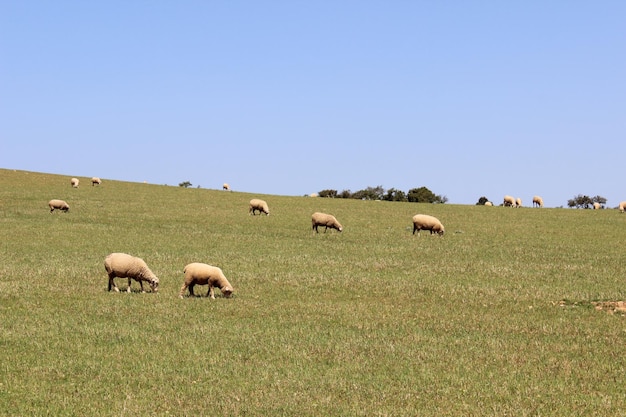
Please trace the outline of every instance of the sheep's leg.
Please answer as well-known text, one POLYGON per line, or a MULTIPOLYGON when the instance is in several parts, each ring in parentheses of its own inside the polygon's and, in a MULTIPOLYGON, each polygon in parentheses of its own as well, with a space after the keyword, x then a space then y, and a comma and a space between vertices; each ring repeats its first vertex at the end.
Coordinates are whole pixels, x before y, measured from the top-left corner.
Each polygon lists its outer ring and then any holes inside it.
POLYGON ((209 289, 207 293, 207 297, 210 297, 211 299, 215 299, 214 292, 214 288, 209 282, 209 289))
POLYGON ((189 290, 190 296, 195 297, 194 288, 195 284, 191 283, 193 284, 189 284, 188 289, 189 287, 189 290))
POLYGON ((145 293, 143 286, 143 280, 138 280, 140 285, 141 291, 141 293, 145 293))
POLYGON ((182 298, 184 297, 185 290, 187 289, 188 285, 185 283, 184 283, 181 288, 179 293, 179 297, 182 298))
POLYGON ((128 278, 128 282, 127 293, 130 293, 131 291, 131 278, 128 278))
POLYGON ((108 291, 110 291, 112 287, 115 291, 115 292, 119 292, 119 288, 117 286, 114 281, 114 276, 109 275, 108 291))

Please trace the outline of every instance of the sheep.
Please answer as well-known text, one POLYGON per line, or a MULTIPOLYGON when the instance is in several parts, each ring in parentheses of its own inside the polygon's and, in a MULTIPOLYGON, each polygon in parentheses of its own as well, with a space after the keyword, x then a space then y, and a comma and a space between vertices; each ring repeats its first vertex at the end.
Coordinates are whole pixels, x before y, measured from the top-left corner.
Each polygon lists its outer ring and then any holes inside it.
POLYGON ((66 212, 69 211, 70 207, 69 206, 65 201, 57 199, 53 199, 49 201, 48 205, 51 213, 56 209, 66 212))
POLYGON ((267 204, 264 200, 256 199, 251 199, 249 205, 249 214, 255 215, 256 210, 257 210, 261 213, 266 213, 264 214, 269 215, 269 209, 267 204))
POLYGON ((522 207, 522 202, 521 198, 517 197, 519 198, 516 198, 516 206, 517 208, 522 207))
POLYGON ((623 213, 626 209, 626 201, 622 201, 621 203, 620 201, 619 208, 620 212, 623 213))
POLYGON ((223 190, 230 191, 230 187, 228 183, 224 183, 223 186, 223 190))
POLYGON ((333 215, 318 212, 312 213, 312 230, 319 234, 318 226, 325 226, 325 234, 328 228, 336 229, 337 231, 342 232, 343 228, 342 226, 333 215))
POLYGON ((538 207, 543 207, 543 199, 539 196, 534 196, 533 199, 533 207, 537 206, 538 207))
POLYGON ((79 179, 76 178, 72 178, 70 182, 72 187, 74 188, 78 188, 79 186, 79 179))
POLYGON ((593 205, 593 209, 596 210, 601 209, 601 204, 597 202, 594 202, 593 205))
POLYGON ((207 294, 211 299, 215 299, 214 290, 215 287, 219 288, 225 298, 229 298, 233 292, 233 288, 219 267, 217 267, 202 263, 190 263, 184 267, 183 271, 184 275, 184 282, 180 290, 179 297, 183 298, 186 289, 189 289, 190 296, 194 296, 194 285, 208 285, 209 287, 207 294))
POLYGON ((116 292, 120 292, 113 278, 128 278, 128 285, 127 292, 131 293, 131 279, 138 281, 141 287, 141 293, 145 292, 143 288, 143 281, 147 281, 155 294, 158 291, 159 279, 150 269, 144 261, 140 258, 123 253, 111 253, 105 258, 104 265, 109 278, 108 287, 108 292, 113 288, 116 292))
POLYGON ((444 234, 445 230, 443 224, 435 217, 428 215, 422 214, 418 214, 412 217, 414 227, 413 230, 413 235, 417 231, 419 237, 421 230, 429 230, 431 235, 435 232, 441 236, 444 234))
POLYGON ((101 179, 97 177, 92 177, 91 182, 92 182, 92 186, 99 185, 101 184, 101 179))
POLYGON ((493 203, 489 201, 488 201, 483 204, 486 206, 493 206, 493 203))
POLYGON ((516 202, 514 198, 513 197, 509 195, 505 195, 504 197, 503 204, 506 208, 506 206, 515 207, 516 202))

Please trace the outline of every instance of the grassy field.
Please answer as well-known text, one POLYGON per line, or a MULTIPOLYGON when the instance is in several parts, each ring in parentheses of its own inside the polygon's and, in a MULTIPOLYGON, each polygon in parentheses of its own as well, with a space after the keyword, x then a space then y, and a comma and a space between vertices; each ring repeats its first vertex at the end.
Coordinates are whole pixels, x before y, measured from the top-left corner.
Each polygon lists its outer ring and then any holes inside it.
MULTIPOLYGON (((625 315, 595 308, 595 302, 626 300, 624 235, 626 216, 615 210, 538 209, 404 203, 276 196, 103 180, 102 186, 92 187, 85 177, 79 189, 71 189, 68 176, 0 170, 0 411, 3 415, 106 416, 172 415, 287 416, 546 416, 622 415, 626 406, 625 315), (142 257, 161 280, 159 293, 140 293, 134 281, 132 294, 108 292, 103 260, 109 252, 125 252, 142 257), (179 297, 183 266, 194 261, 220 266, 236 290, 232 298, 179 297), (419 212, 435 215, 446 225, 445 237, 412 236, 411 216, 419 212), (335 214, 345 231, 311 234, 310 217, 315 210, 335 214), (270 206, 271 216, 248 216, 247 203, 253 197, 264 198, 270 206), (71 205, 70 213, 48 212, 47 200, 61 198, 71 205)), ((117 282, 124 291, 125 279, 117 282)))

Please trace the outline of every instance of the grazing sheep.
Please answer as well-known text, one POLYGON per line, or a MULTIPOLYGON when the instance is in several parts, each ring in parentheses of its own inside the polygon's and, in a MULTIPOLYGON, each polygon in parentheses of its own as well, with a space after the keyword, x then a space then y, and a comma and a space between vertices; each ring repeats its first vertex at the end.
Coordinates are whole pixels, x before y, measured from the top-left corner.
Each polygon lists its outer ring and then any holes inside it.
POLYGON ((256 210, 257 210, 261 213, 266 213, 264 214, 269 215, 269 209, 267 204, 264 200, 256 199, 251 199, 249 205, 249 214, 255 215, 256 210))
POLYGON ((509 195, 505 195, 504 197, 503 204, 506 208, 506 206, 515 207, 516 201, 515 203, 515 199, 511 196, 509 195))
POLYGON ((223 186, 223 190, 230 191, 230 187, 228 183, 224 183, 223 186))
POLYGON ((626 201, 622 201, 621 203, 620 201, 619 208, 620 212, 622 212, 623 213, 626 209, 626 201))
POLYGON ((72 178, 70 182, 72 187, 74 188, 78 188, 79 186, 79 179, 76 178, 72 178))
POLYGON ((488 201, 483 204, 486 206, 493 206, 493 203, 489 201, 488 201))
POLYGON ((601 209, 601 204, 597 202, 594 202, 593 205, 593 209, 596 210, 601 209))
POLYGON ((516 201, 516 205, 515 206, 519 208, 520 207, 522 207, 522 202, 521 198, 516 198, 515 203, 516 201))
POLYGON ((417 231, 419 237, 421 230, 429 230, 431 235, 435 233, 439 234, 440 236, 444 234, 445 230, 443 224, 435 217, 428 215, 418 214, 412 217, 414 227, 413 230, 413 235, 417 231))
POLYGON ((229 298, 233 292, 233 288, 224 275, 222 270, 218 267, 213 266, 202 263, 190 263, 184 267, 184 282, 180 290, 179 297, 183 298, 186 289, 189 289, 190 296, 194 296, 194 285, 208 285, 209 287, 207 294, 211 299, 215 299, 214 290, 214 286, 220 289, 224 297, 229 298))
POLYGON ((54 199, 49 201, 48 205, 51 213, 56 209, 66 212, 69 211, 70 207, 69 206, 65 201, 57 199, 54 199))
POLYGON ((131 278, 140 283, 142 293, 144 292, 143 285, 143 281, 147 281, 155 294, 158 290, 159 280, 142 259, 137 257, 122 253, 110 253, 105 259, 104 265, 109 277, 108 288, 108 292, 113 288, 116 292, 120 292, 113 278, 128 278, 128 285, 127 292, 131 293, 131 278))
POLYGON ((101 179, 97 177, 92 177, 91 182, 92 182, 92 186, 99 185, 101 184, 101 179))
POLYGON ((534 196, 533 199, 533 207, 537 206, 538 207, 543 207, 543 199, 539 196, 534 196))
POLYGON ((336 229, 337 231, 342 232, 343 228, 342 226, 333 215, 317 212, 312 215, 312 230, 318 233, 318 226, 325 226, 325 234, 328 228, 336 229))

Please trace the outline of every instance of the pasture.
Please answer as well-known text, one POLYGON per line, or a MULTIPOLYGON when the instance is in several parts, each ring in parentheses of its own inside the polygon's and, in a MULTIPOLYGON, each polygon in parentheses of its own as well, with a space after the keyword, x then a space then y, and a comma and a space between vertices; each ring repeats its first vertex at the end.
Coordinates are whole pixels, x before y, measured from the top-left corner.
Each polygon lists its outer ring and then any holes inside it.
MULTIPOLYGON (((71 176, 0 170, 0 412, 4 415, 54 415, 127 416, 152 415, 307 416, 620 415, 626 406, 625 355, 626 322, 623 313, 597 309, 593 303, 626 300, 624 235, 626 215, 616 210, 537 209, 367 201, 262 195, 218 190, 224 179, 215 179, 215 190, 103 180, 96 188, 83 176, 78 190, 69 186, 71 176), (143 258, 160 279, 159 293, 139 293, 136 281, 131 294, 108 292, 103 260, 109 252, 126 252, 143 258), (202 297, 178 299, 184 265, 199 261, 221 267, 236 292, 227 300, 217 289, 215 301, 202 297), (434 214, 447 227, 445 237, 412 236, 411 217, 417 213, 434 214), (315 210, 335 214, 345 231, 312 234, 310 216, 315 210), (271 216, 248 216, 248 201, 255 196, 268 201, 271 216), (46 203, 55 197, 69 202, 71 211, 50 213, 46 203)), ((205 295, 207 287, 198 287, 195 293, 205 295)), ((127 281, 117 280, 123 292, 127 281)))

